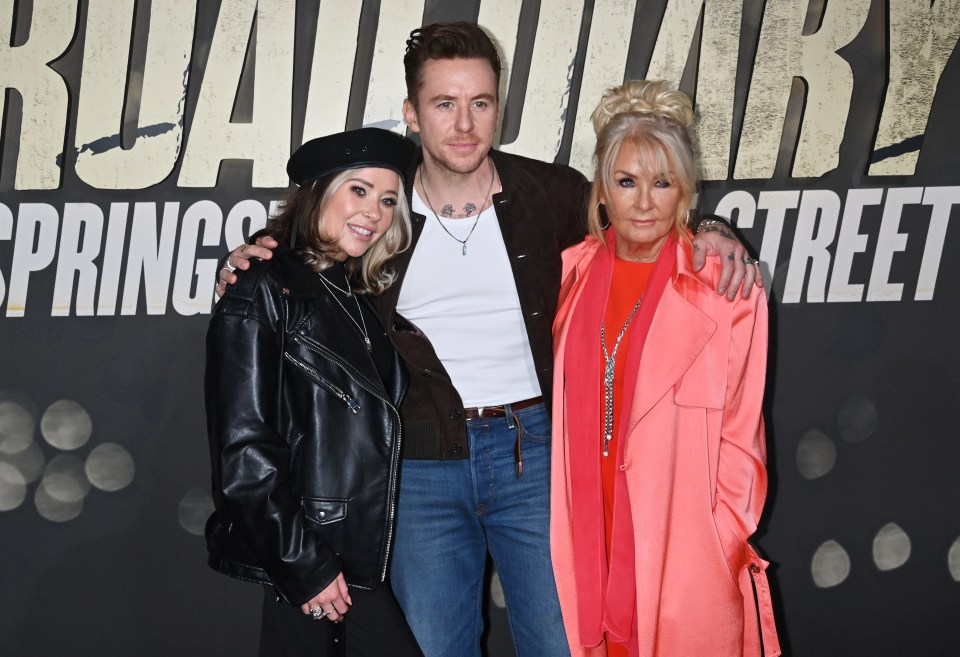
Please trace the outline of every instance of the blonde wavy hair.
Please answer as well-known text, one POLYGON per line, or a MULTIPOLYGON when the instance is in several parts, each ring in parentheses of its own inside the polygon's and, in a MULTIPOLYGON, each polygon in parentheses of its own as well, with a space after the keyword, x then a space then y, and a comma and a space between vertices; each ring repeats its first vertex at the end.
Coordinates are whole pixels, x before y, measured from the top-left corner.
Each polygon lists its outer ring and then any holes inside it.
POLYGON ((625 143, 631 143, 636 147, 642 168, 663 175, 668 182, 680 188, 681 194, 674 225, 674 231, 679 239, 690 240, 688 225, 693 211, 692 205, 698 182, 694 151, 689 130, 695 118, 692 103, 687 95, 677 90, 665 89, 663 81, 633 80, 609 89, 605 92, 591 117, 597 140, 594 155, 594 174, 588 218, 589 232, 603 243, 607 221, 601 209, 601 199, 615 184, 614 176, 615 164, 625 143))
MULTIPOLYGON (((296 226, 296 251, 305 264, 318 273, 334 265, 333 255, 338 251, 337 242, 323 238, 324 219, 333 196, 354 173, 356 169, 347 169, 320 178, 293 190, 284 201, 281 211, 264 230, 251 237, 251 241, 264 234, 274 237, 283 247, 289 244, 291 230, 296 226)), ((397 254, 407 249, 411 242, 410 207, 404 191, 403 178, 398 174, 400 184, 391 227, 359 258, 348 258, 345 265, 351 286, 355 292, 374 295, 382 293, 396 280, 396 273, 387 263, 397 254)))

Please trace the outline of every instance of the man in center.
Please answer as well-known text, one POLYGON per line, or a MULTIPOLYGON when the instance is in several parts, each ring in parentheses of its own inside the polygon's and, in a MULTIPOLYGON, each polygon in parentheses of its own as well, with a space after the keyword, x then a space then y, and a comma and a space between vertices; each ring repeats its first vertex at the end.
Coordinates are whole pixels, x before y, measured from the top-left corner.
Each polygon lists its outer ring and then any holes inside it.
POLYGON ((515 650, 521 657, 568 655, 553 577, 549 548, 550 419, 544 400, 549 398, 553 363, 551 331, 559 286, 561 250, 583 238, 587 182, 576 170, 492 150, 499 115, 499 57, 489 38, 473 24, 425 26, 411 35, 404 60, 408 95, 402 111, 409 128, 421 137, 421 158, 410 173, 415 246, 393 261, 401 276, 394 289, 376 300, 413 379, 402 411, 405 431, 395 547, 391 575, 400 603, 425 654, 435 656, 479 656, 486 553, 490 552, 502 583, 515 650))

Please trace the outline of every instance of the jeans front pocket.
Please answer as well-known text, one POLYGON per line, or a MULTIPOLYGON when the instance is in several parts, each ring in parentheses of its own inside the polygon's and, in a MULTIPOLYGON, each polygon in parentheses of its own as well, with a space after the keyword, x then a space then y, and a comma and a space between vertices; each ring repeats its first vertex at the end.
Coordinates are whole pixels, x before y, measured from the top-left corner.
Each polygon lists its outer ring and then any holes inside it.
POLYGON ((551 435, 551 420, 544 404, 540 404, 535 406, 520 410, 515 412, 514 415, 519 425, 523 440, 527 440, 543 442, 549 442, 551 435))

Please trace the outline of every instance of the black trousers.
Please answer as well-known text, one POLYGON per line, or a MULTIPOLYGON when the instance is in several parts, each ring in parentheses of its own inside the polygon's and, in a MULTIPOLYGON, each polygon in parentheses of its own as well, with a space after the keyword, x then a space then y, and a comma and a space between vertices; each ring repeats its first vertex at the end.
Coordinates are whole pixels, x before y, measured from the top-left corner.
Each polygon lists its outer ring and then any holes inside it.
POLYGON ((259 656, 267 657, 423 657, 421 652, 388 585, 384 583, 375 592, 350 588, 350 594, 353 604, 340 623, 334 623, 325 619, 315 620, 309 615, 303 614, 300 608, 276 600, 276 593, 272 587, 265 587, 259 656))

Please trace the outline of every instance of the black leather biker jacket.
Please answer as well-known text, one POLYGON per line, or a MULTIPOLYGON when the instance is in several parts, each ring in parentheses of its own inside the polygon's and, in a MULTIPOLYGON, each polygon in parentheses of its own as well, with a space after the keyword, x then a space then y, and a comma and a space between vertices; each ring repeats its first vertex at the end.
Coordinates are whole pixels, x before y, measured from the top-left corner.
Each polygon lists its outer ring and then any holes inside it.
POLYGON ((278 251, 270 261, 254 261, 216 306, 208 329, 205 389, 208 430, 212 463, 215 511, 205 527, 211 567, 239 579, 271 584, 286 601, 298 606, 322 591, 342 571, 349 585, 373 590, 384 580, 392 537, 401 430, 397 408, 407 388, 407 373, 396 354, 392 354, 392 389, 386 390, 359 333, 315 274, 288 251, 278 251))

